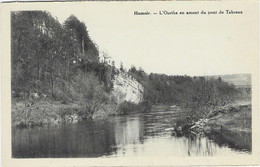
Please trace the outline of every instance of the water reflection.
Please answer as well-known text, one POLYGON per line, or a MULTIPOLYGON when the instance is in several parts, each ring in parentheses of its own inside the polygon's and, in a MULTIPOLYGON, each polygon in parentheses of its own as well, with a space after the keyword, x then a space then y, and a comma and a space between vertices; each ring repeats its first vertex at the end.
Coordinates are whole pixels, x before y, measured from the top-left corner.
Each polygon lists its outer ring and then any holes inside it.
POLYGON ((172 135, 171 131, 165 130, 171 127, 174 121, 177 109, 169 111, 163 111, 146 114, 140 114, 128 116, 110 118, 106 120, 100 120, 83 122, 79 122, 75 124, 64 124, 59 126, 37 127, 30 129, 22 129, 12 128, 12 153, 14 158, 57 157, 62 157, 66 158, 71 157, 125 157, 148 156, 215 156, 219 156, 243 154, 247 154, 251 152, 251 133, 239 134, 232 132, 224 132, 220 134, 216 132, 211 133, 206 136, 191 134, 179 137, 172 135))
POLYGON ((115 124, 114 129, 115 140, 117 144, 113 147, 116 147, 118 151, 113 154, 110 155, 113 156, 135 156, 137 155, 137 151, 143 143, 144 131, 144 125, 141 116, 128 116, 121 118, 119 122, 118 120, 115 124))
POLYGON ((141 122, 140 117, 126 117, 126 120, 121 122, 116 122, 115 127, 115 133, 116 145, 119 146, 123 146, 131 144, 139 144, 143 136, 143 126, 144 126, 141 122))
MULTIPOLYGON (((218 149, 216 144, 211 140, 210 141, 207 137, 199 135, 193 135, 191 134, 188 136, 177 138, 175 139, 178 141, 175 141, 180 143, 180 145, 179 149, 180 149, 184 149, 188 151, 185 153, 184 151, 182 154, 185 156, 185 154, 189 156, 210 156, 217 155, 218 151, 216 150, 218 149)), ((178 155, 179 154, 181 153, 180 150, 179 151, 178 155)), ((223 147, 222 149, 224 149, 223 147)))
POLYGON ((215 142, 219 145, 222 146, 228 146, 233 149, 239 151, 249 152, 249 154, 252 150, 252 136, 251 132, 236 132, 225 130, 221 130, 223 131, 213 131, 207 134, 207 137, 215 142))

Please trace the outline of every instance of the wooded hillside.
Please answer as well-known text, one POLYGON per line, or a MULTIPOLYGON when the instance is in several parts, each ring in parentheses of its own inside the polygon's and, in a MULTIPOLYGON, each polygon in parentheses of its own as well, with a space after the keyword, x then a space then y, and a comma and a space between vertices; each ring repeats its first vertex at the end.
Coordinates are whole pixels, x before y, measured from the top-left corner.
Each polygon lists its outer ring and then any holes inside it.
POLYGON ((66 101, 77 100, 76 93, 80 83, 86 81, 88 77, 93 78, 92 82, 96 81, 95 86, 100 86, 108 93, 112 88, 112 74, 115 70, 113 67, 99 61, 99 51, 97 45, 93 42, 89 36, 86 25, 78 20, 74 15, 70 16, 62 25, 48 13, 40 11, 24 11, 22 12, 13 12, 11 15, 11 25, 12 31, 11 38, 12 42, 11 46, 12 76, 12 91, 14 91, 16 97, 20 93, 29 93, 36 92, 39 94, 45 94, 55 100, 62 100, 66 101))

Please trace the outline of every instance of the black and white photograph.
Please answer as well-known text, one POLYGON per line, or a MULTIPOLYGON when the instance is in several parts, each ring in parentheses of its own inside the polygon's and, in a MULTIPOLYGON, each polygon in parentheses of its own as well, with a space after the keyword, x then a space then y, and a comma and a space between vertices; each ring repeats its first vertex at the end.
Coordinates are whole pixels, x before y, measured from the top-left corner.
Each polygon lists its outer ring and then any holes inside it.
MULTIPOLYGON (((115 2, 80 2, 68 3, 64 2, 28 3, 8 4, 9 32, 5 34, 10 41, 6 40, 10 53, 1 57, 9 57, 10 83, 9 95, 10 99, 10 110, 2 110, 2 112, 9 112, 11 160, 62 159, 97 159, 143 158, 156 159, 159 165, 161 156, 165 159, 192 158, 232 158, 242 162, 244 157, 253 157, 259 148, 254 146, 259 131, 258 127, 252 128, 259 122, 258 95, 258 14, 257 1, 247 2, 190 2, 115 2)), ((233 161, 226 164, 237 163, 233 161)))

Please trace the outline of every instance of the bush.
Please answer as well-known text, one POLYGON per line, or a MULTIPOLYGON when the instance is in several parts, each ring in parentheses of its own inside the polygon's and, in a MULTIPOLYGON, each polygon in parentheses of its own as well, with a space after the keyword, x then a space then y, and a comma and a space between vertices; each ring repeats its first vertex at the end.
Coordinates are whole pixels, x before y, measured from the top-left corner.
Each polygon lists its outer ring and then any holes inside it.
POLYGON ((77 93, 78 98, 74 100, 78 101, 85 109, 85 113, 91 115, 92 115, 97 111, 103 108, 104 108, 104 106, 108 104, 113 103, 113 99, 109 93, 107 93, 104 84, 102 84, 94 74, 90 73, 80 73, 76 78, 76 86, 75 90, 77 93))
POLYGON ((149 102, 143 102, 139 104, 137 104, 130 102, 125 101, 119 105, 117 112, 120 115, 124 115, 134 113, 140 113, 147 112, 151 110, 151 106, 149 102))

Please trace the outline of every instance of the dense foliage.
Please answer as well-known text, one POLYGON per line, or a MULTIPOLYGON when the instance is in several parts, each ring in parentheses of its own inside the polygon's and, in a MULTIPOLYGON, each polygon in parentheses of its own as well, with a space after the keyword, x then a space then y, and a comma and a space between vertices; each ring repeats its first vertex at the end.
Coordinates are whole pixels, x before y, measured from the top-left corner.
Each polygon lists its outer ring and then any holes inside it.
POLYGON ((13 96, 25 100, 31 92, 46 96, 51 100, 60 101, 65 104, 71 102, 79 103, 85 106, 88 112, 92 113, 100 108, 110 100, 109 93, 113 87, 112 79, 115 72, 115 67, 99 60, 99 51, 97 46, 90 38, 85 24, 81 22, 74 16, 70 16, 62 25, 47 12, 39 11, 24 11, 20 12, 12 12, 11 17, 11 26, 12 30, 11 39, 11 46, 12 80, 11 78, 12 86, 13 96))

